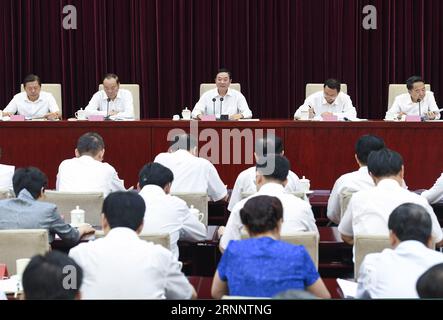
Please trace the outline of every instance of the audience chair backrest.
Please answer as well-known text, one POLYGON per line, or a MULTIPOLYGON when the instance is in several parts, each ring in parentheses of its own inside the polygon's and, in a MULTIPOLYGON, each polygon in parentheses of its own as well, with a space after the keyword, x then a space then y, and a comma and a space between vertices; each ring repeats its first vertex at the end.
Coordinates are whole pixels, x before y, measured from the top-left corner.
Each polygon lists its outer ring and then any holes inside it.
POLYGON ((206 227, 208 224, 208 198, 207 193, 193 193, 178 192, 174 193, 171 193, 172 196, 175 196, 185 201, 190 208, 192 205, 202 213, 203 213, 203 217, 202 222, 206 227))
MULTIPOLYGON (((323 91, 324 87, 324 84, 322 83, 307 83, 306 86, 305 96, 306 98, 310 96, 312 94, 321 91, 323 91)), ((347 94, 347 84, 342 83, 341 86, 341 92, 347 94)))
MULTIPOLYGON (((157 244, 161 245, 165 248, 169 250, 170 250, 170 235, 167 233, 143 233, 139 234, 140 239, 157 244)), ((101 230, 96 230, 95 234, 95 238, 97 239, 105 237, 104 236, 104 232, 101 230)))
MULTIPOLYGON (((388 110, 391 108, 395 99, 395 97, 401 94, 408 93, 408 88, 407 90, 406 84, 391 84, 389 85, 388 94, 388 110)), ((430 84, 425 84, 426 91, 430 91, 432 89, 431 88, 430 84)))
MULTIPOLYGON (((306 232, 296 232, 288 234, 281 234, 281 241, 297 245, 303 245, 308 252, 314 264, 318 271, 319 249, 319 233, 312 231, 308 231, 306 232)), ((241 235, 242 239, 246 239, 250 237, 249 236, 245 229, 242 229, 241 235)))
MULTIPOLYGON (((309 201, 304 192, 300 192, 299 191, 295 192, 288 192, 288 193, 293 195, 303 200, 307 200, 309 203, 309 201)), ((255 194, 255 193, 242 192, 241 195, 241 199, 244 199, 255 194)))
POLYGON ((101 226, 101 215, 104 198, 103 193, 99 192, 63 192, 52 190, 46 190, 45 193, 46 198, 43 201, 56 204, 59 213, 63 216, 66 223, 71 223, 71 217, 70 212, 78 206, 80 209, 85 210, 85 223, 88 223, 94 226, 101 226))
POLYGON ((50 250, 47 230, 43 229, 17 229, 13 230, 0 230, 0 263, 5 263, 7 266, 9 275, 16 275, 16 259, 31 258, 35 255, 40 254, 44 254, 50 250))
MULTIPOLYGON (((52 94, 53 95, 60 110, 59 109, 60 117, 62 114, 63 107, 62 104, 62 89, 61 84, 57 83, 51 84, 53 83, 42 83, 41 90, 52 94)), ((23 83, 21 86, 21 93, 22 91, 23 93, 24 89, 23 83)))
POLYGON ((391 248, 389 237, 384 235, 354 235, 354 247, 355 251, 354 258, 355 262, 354 263, 354 275, 355 279, 358 279, 358 275, 361 264, 367 254, 372 253, 377 253, 382 251, 387 248, 391 248))
MULTIPOLYGON (((200 97, 206 92, 208 91, 216 88, 216 84, 214 83, 202 83, 200 86, 200 97)), ((238 91, 241 92, 241 87, 240 83, 231 83, 230 88, 238 91)))
MULTIPOLYGON (((140 88, 139 84, 120 84, 120 88, 128 90, 132 93, 134 109, 134 119, 136 120, 140 120, 140 88)), ((99 90, 103 90, 103 84, 99 84, 99 90)))
POLYGON ((353 189, 348 188, 344 188, 340 193, 339 195, 340 203, 340 218, 343 218, 344 215, 351 199, 353 194, 358 191, 353 189))
POLYGON ((6 199, 13 198, 14 196, 14 192, 12 190, 8 189, 0 189, 0 200, 2 199, 6 199))

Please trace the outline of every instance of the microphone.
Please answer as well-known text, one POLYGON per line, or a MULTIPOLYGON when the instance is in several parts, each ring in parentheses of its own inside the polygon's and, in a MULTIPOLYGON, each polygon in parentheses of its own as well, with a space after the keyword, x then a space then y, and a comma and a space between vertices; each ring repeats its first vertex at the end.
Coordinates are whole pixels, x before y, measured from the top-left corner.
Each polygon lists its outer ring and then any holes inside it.
POLYGON ((222 104, 224 100, 224 99, 222 96, 220 99, 220 118, 222 114, 222 104))
POLYGON ((424 117, 422 116, 421 109, 421 99, 419 98, 418 97, 417 101, 419 105, 419 111, 420 121, 424 121, 424 117))
POLYGON ((109 104, 111 100, 112 99, 108 97, 107 102, 106 118, 105 116, 104 120, 110 120, 109 111, 109 104))
POLYGON ((213 103, 213 113, 215 117, 215 107, 216 109, 215 105, 216 99, 215 97, 212 99, 213 103))

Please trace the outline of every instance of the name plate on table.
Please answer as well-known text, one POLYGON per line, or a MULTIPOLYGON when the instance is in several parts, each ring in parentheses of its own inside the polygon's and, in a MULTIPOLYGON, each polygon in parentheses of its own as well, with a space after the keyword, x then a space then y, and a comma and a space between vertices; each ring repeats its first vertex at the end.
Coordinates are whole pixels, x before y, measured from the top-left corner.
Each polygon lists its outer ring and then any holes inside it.
POLYGON ((4 278, 6 278, 10 275, 8 275, 8 271, 6 265, 7 264, 0 264, 0 280, 4 278))
POLYGON ((90 115, 89 117, 88 115, 88 120, 91 121, 104 121, 104 116, 100 115, 90 115))
POLYGON ((323 121, 338 121, 338 117, 335 115, 324 115, 326 116, 322 116, 323 121))
POLYGON ((417 115, 408 115, 405 117, 405 121, 408 122, 421 122, 421 117, 417 115))
POLYGON ((10 117, 10 121, 25 121, 25 116, 23 115, 11 115, 10 117))
POLYGON ((216 116, 214 115, 202 115, 201 117, 201 121, 216 121, 216 116))

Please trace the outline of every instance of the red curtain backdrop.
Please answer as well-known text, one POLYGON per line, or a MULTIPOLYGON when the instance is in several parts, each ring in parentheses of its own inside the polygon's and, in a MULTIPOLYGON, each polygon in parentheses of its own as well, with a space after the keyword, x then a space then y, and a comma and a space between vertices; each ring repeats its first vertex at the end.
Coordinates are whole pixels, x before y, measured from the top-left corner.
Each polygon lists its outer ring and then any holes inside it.
POLYGON ((192 107, 198 99, 200 83, 213 81, 215 71, 222 66, 232 70, 235 82, 239 82, 256 118, 289 118, 304 99, 306 82, 320 82, 329 77, 335 77, 348 84, 348 92, 357 108, 359 117, 375 119, 383 117, 386 109, 389 83, 402 83, 412 74, 422 75, 436 94, 437 102, 443 105, 443 66, 438 62, 442 55, 443 35, 440 22, 443 15, 443 3, 439 0, 156 0, 1 0, 0 7, 2 40, 0 46, 0 108, 4 107, 18 90, 22 79, 27 73, 37 73, 47 83, 62 83, 64 116, 72 116, 76 109, 86 106, 105 72, 116 72, 124 83, 137 83, 141 85, 142 118, 169 118, 186 106, 192 107), (77 8, 78 30, 62 29, 63 7, 71 3, 77 8), (364 5, 375 5, 378 15, 377 30, 364 30, 362 26, 364 5))

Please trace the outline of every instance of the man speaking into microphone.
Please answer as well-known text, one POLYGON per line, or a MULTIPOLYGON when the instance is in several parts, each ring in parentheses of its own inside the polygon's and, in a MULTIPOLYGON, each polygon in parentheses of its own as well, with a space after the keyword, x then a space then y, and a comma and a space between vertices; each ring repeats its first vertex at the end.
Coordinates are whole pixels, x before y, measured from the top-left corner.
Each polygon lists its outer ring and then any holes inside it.
POLYGON ((422 119, 429 120, 440 119, 440 112, 435 100, 433 92, 431 91, 426 92, 425 82, 418 76, 411 76, 406 82, 408 93, 401 94, 396 96, 391 108, 387 112, 385 118, 391 120, 396 118, 401 119, 403 115, 412 115, 416 116, 419 115, 422 119))
POLYGON ((215 78, 216 88, 208 91, 204 93, 196 104, 192 112, 192 117, 199 120, 205 115, 215 115, 217 119, 220 119, 222 115, 228 115, 230 120, 235 120, 252 118, 252 113, 243 94, 240 92, 229 87, 232 81, 232 76, 230 71, 226 69, 219 69, 215 78))

